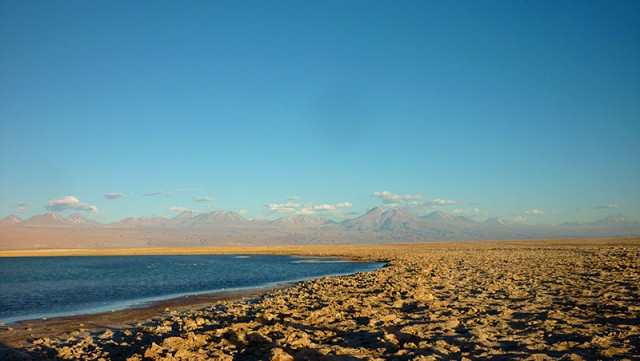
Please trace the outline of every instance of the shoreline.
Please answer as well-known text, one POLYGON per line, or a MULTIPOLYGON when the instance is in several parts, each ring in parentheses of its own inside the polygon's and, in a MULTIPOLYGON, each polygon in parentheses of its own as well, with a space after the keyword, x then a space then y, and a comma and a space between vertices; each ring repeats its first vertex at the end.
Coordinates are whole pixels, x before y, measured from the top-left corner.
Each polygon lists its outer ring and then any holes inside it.
POLYGON ((197 305, 203 303, 220 300, 225 300, 240 299, 262 294, 272 290, 285 288, 294 285, 301 281, 283 281, 260 286, 252 287, 246 287, 224 290, 187 293, 176 295, 159 296, 151 297, 147 300, 141 300, 121 301, 110 310, 106 305, 95 311, 98 308, 81 309, 73 313, 65 314, 55 314, 39 316, 11 321, 0 321, 0 328, 5 327, 13 327, 20 324, 27 323, 35 323, 41 321, 60 320, 70 318, 87 318, 95 316, 102 316, 135 310, 156 309, 171 307, 179 307, 197 305))
POLYGON ((271 286, 257 287, 243 290, 225 291, 179 297, 163 300, 148 302, 134 307, 108 312, 82 314, 45 318, 40 318, 17 321, 0 326, 0 342, 12 347, 25 347, 30 339, 48 337, 53 337, 60 334, 69 333, 79 330, 83 330, 95 332, 103 329, 137 327, 171 314, 177 312, 204 308, 223 301, 234 301, 251 299, 276 290, 285 289, 296 284, 295 282, 282 282, 271 286))
MULTIPOLYGON (((241 295, 205 296, 144 309, 134 309, 93 316, 82 316, 25 323, 9 331, 7 326, 0 328, 0 358, 12 359, 112 359, 133 361, 147 359, 245 359, 249 360, 394 359, 437 360, 507 357, 511 359, 545 359, 565 356, 572 360, 617 359, 639 354, 640 310, 640 238, 619 239, 585 239, 331 246, 270 246, 244 253, 288 254, 298 256, 337 257, 368 261, 388 261, 386 266, 371 272, 363 272, 347 276, 325 277, 241 295)), ((211 252, 212 248, 197 248, 188 252, 211 252)), ((238 247, 223 248, 228 253, 238 253, 238 247)))
POLYGON ((348 249, 354 247, 351 245, 274 245, 272 246, 226 246, 204 247, 170 247, 136 248, 107 248, 85 249, 38 249, 16 250, 0 250, 0 258, 17 257, 46 257, 99 256, 131 256, 154 255, 228 255, 233 254, 254 255, 258 254, 281 255, 286 255, 306 257, 333 257, 331 256, 317 256, 312 253, 299 254, 298 252, 304 251, 310 248, 319 251, 329 251, 337 249, 348 249))
POLYGON ((341 244, 333 244, 265 245, 261 246, 249 245, 242 245, 191 247, 155 247, 105 248, 29 249, 0 249, 0 258, 17 257, 60 257, 83 256, 125 256, 148 255, 194 255, 257 254, 286 255, 306 257, 340 257, 353 261, 358 261, 362 259, 353 255, 352 250, 359 248, 384 248, 390 246, 400 247, 423 246, 444 247, 468 245, 473 246, 495 244, 499 246, 537 244, 535 243, 544 243, 554 245, 581 245, 594 243, 635 241, 640 240, 638 237, 595 237, 591 238, 561 238, 539 239, 491 240, 461 240, 430 242, 341 244))

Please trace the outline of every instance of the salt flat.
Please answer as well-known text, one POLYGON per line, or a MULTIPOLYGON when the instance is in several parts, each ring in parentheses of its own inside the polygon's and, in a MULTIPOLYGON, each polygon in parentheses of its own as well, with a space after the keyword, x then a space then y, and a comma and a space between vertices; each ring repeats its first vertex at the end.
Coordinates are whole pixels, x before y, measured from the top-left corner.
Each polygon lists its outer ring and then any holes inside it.
MULTIPOLYGON (((47 327, 46 321, 26 322, 1 329, 0 339, 6 359, 67 359, 192 360, 196 359, 259 360, 358 360, 518 359, 527 360, 561 359, 576 360, 607 359, 637 359, 640 352, 640 239, 605 239, 601 240, 571 240, 476 242, 357 246, 297 246, 253 248, 253 252, 346 257, 353 259, 388 262, 388 266, 372 272, 306 281, 286 288, 272 290, 253 297, 167 306, 152 313, 147 310, 130 310, 124 319, 120 313, 95 316, 81 326, 82 318, 68 318, 65 328, 47 327)), ((248 253, 246 249, 235 248, 220 249, 190 249, 194 252, 248 253)))

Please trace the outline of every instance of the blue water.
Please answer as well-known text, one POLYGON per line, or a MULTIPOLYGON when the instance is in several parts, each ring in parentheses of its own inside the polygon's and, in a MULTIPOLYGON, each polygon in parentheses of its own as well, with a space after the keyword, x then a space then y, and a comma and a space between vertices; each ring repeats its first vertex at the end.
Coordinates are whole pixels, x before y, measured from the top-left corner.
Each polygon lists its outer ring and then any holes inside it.
POLYGON ((7 323, 30 319, 102 312, 127 308, 154 301, 189 295, 266 286, 281 282, 291 282, 324 276, 341 275, 373 270, 383 265, 379 263, 364 263, 348 262, 338 259, 319 259, 274 255, 175 255, 171 256, 114 256, 92 257, 46 257, 0 258, 0 322, 7 323))

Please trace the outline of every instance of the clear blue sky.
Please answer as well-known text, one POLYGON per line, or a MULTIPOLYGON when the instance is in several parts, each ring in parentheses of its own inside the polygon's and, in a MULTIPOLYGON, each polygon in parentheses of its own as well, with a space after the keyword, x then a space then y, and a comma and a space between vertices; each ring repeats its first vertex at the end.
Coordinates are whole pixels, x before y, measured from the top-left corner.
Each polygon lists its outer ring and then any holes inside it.
POLYGON ((594 220, 618 213, 640 220, 640 1, 16 1, 0 1, 0 217, 15 213, 25 217, 55 209, 66 215, 77 210, 103 223, 130 216, 173 216, 183 209, 240 211, 249 218, 276 217, 289 214, 317 214, 339 219, 384 204, 423 214, 436 210, 479 217, 500 216, 532 223, 594 220))

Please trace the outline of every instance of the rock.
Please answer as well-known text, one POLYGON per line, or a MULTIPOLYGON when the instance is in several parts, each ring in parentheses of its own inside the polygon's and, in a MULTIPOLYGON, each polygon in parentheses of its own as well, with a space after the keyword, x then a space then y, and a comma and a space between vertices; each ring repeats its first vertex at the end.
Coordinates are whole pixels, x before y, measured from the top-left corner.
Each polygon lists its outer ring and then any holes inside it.
POLYGON ((246 341, 247 341, 249 345, 254 346, 261 345, 267 343, 271 343, 272 339, 258 332, 252 332, 246 335, 246 341))
POLYGON ((151 346, 145 351, 144 356, 146 358, 155 358, 164 354, 164 348, 158 345, 154 342, 153 342, 151 346))
POLYGON ((99 340, 100 339, 104 340, 113 338, 114 334, 113 330, 107 329, 99 336, 99 340))
POLYGON ((269 360, 272 361, 294 361, 294 357, 289 354, 280 348, 275 348, 271 350, 271 354, 269 360))

